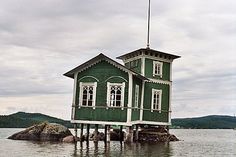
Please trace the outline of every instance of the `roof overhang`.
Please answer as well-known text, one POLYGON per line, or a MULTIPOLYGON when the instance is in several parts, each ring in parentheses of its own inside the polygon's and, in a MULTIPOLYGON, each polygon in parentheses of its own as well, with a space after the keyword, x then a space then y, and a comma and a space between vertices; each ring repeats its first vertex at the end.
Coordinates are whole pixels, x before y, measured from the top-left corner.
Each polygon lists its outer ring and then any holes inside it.
POLYGON ((181 57, 182 56, 175 55, 168 53, 163 52, 148 48, 140 48, 140 49, 133 51, 129 53, 127 53, 116 58, 119 59, 125 60, 127 59, 135 57, 141 55, 145 55, 156 56, 160 57, 167 58, 170 60, 173 60, 181 57))

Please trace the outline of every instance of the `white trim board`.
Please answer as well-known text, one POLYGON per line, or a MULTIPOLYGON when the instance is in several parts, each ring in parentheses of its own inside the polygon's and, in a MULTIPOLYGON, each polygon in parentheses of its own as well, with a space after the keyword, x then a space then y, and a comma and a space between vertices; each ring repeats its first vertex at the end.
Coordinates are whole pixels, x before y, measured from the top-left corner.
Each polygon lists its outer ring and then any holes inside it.
POLYGON ((89 124, 93 124, 108 125, 121 125, 128 126, 132 126, 132 124, 124 122, 117 122, 103 121, 93 121, 79 120, 71 120, 71 123, 78 123, 89 124))
POLYGON ((112 76, 108 78, 105 80, 106 83, 109 79, 113 78, 117 78, 115 77, 123 79, 125 82, 129 82, 123 77, 119 76, 112 76))
POLYGON ((133 95, 132 97, 133 87, 133 76, 130 72, 128 75, 129 75, 129 80, 128 95, 128 103, 127 108, 128 106, 127 113, 127 123, 131 121, 131 117, 132 111, 131 106, 132 108, 132 101, 133 95))
POLYGON ((78 120, 71 120, 71 123, 87 124, 93 124, 108 125, 115 125, 130 126, 138 124, 156 125, 171 125, 171 123, 166 122, 162 122, 146 121, 139 121, 141 120, 136 121, 128 122, 130 123, 124 122, 118 122, 102 121, 94 121, 78 120))
POLYGON ((141 60, 141 73, 144 77, 145 75, 145 57, 142 57, 141 60))
POLYGON ((170 81, 165 81, 167 80, 163 81, 165 80, 153 79, 149 78, 149 81, 145 81, 148 82, 158 83, 162 84, 171 85, 173 83, 170 81))
MULTIPOLYGON (((94 79, 98 82, 99 82, 99 79, 95 78, 97 77, 91 76, 87 75, 89 76, 84 76, 79 79, 78 81, 80 81, 85 78, 89 78, 90 77, 94 79)), ((77 72, 77 74, 78 74, 78 73, 77 72)))
POLYGON ((171 108, 172 96, 172 85, 170 85, 169 88, 169 119, 168 120, 170 124, 171 122, 171 114, 172 106, 171 108))
POLYGON ((137 124, 141 124, 154 125, 171 125, 171 123, 167 122, 161 122, 147 121, 142 121, 138 120, 140 121, 132 121, 131 124, 133 125, 137 124))
POLYGON ((140 113, 140 120, 144 119, 143 118, 143 110, 144 96, 144 91, 145 85, 145 81, 142 81, 142 89, 141 100, 140 113))
POLYGON ((76 98, 77 84, 78 73, 75 73, 74 76, 74 80, 73 95, 72 107, 71 114, 71 119, 75 119, 75 112, 76 98))
POLYGON ((125 63, 135 60, 143 58, 146 58, 159 61, 170 63, 174 61, 173 60, 163 59, 165 58, 154 57, 147 55, 141 55, 139 56, 138 56, 131 58, 123 60, 124 64, 125 63))

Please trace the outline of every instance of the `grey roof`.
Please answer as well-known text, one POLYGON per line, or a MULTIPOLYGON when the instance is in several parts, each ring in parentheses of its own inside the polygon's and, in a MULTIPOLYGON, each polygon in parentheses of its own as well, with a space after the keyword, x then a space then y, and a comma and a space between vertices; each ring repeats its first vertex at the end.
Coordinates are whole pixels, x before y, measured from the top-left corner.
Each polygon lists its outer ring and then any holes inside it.
POLYGON ((118 68, 126 72, 130 73, 143 80, 147 80, 149 79, 145 77, 134 71, 129 69, 123 65, 115 61, 101 53, 100 54, 86 62, 78 66, 64 74, 64 76, 71 77, 69 78, 74 78, 74 73, 76 72, 80 72, 94 65, 99 62, 104 60, 118 68))
POLYGON ((129 58, 140 55, 144 52, 145 54, 145 52, 152 53, 155 55, 155 54, 160 55, 167 56, 171 58, 169 59, 175 59, 180 58, 180 56, 167 53, 163 52, 148 48, 142 48, 138 49, 129 53, 127 53, 116 58, 119 59, 123 59, 128 57, 129 58))

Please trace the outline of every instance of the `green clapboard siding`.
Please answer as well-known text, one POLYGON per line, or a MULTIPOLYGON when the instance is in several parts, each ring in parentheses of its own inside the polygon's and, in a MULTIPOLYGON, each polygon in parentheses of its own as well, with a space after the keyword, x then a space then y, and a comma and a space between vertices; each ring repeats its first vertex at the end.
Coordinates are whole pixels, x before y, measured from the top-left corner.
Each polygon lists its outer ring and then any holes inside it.
POLYGON ((84 71, 83 71, 78 74, 78 78, 76 94, 76 103, 78 106, 79 100, 79 88, 80 90, 79 83, 82 82, 95 82, 98 78, 97 87, 96 98, 96 102, 95 106, 99 106, 101 108, 96 108, 96 109, 85 107, 77 108, 76 111, 76 118, 82 120, 106 121, 117 121, 122 122, 126 121, 127 112, 126 109, 122 110, 120 109, 122 108, 112 108, 106 109, 107 89, 107 82, 116 83, 120 83, 125 82, 125 90, 124 103, 124 107, 127 107, 128 99, 128 81, 128 73, 125 72, 117 68, 105 61, 102 61, 84 71), (89 76, 92 76, 96 78, 96 79, 95 79, 89 76))
POLYGON ((136 59, 138 60, 135 60, 125 63, 125 65, 127 68, 132 70, 140 74, 141 74, 141 59, 136 59))
POLYGON ((133 86, 132 101, 132 105, 133 109, 132 110, 131 119, 132 121, 139 120, 140 118, 140 114, 141 98, 142 84, 142 80, 139 79, 135 77, 133 77, 133 86), (139 85, 139 95, 138 106, 137 110, 135 107, 134 109, 135 105, 135 91, 136 93, 135 89, 136 85, 139 85))
POLYGON ((164 84, 152 83, 145 83, 144 103, 144 109, 148 109, 149 110, 144 110, 143 115, 143 120, 148 121, 149 121, 168 122, 168 118, 169 104, 169 85, 164 84), (163 90, 162 91, 162 95, 161 110, 165 110, 160 113, 157 111, 155 111, 151 112, 151 108, 152 94, 152 88, 157 89, 163 90), (165 111, 167 112, 164 112, 165 111))
POLYGON ((122 122, 126 122, 127 118, 127 109, 122 110, 119 108, 107 108, 109 109, 102 108, 98 108, 94 109, 86 107, 82 107, 79 109, 77 109, 76 114, 76 119, 79 120, 99 121, 109 121, 122 122))
POLYGON ((158 78, 159 79, 166 80, 170 80, 170 63, 165 62, 161 62, 163 63, 162 75, 162 78, 158 76, 156 76, 154 77, 153 74, 153 60, 151 59, 145 58, 145 76, 149 78, 158 78))

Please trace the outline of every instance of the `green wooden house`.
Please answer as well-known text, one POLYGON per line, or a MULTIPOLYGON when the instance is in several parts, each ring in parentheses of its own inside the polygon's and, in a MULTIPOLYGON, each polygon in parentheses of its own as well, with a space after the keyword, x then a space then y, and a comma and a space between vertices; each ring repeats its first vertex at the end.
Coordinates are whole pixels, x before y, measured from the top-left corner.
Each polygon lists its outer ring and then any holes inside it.
POLYGON ((101 54, 84 63, 64 74, 66 76, 74 79, 74 86, 71 122, 75 124, 91 124, 114 125, 129 126, 146 124, 144 125, 162 125, 166 126, 171 125, 171 102, 172 80, 172 64, 173 60, 180 57, 176 55, 166 53, 147 48, 142 48, 123 55, 116 58, 123 60, 124 65, 121 64, 108 57, 103 54, 101 54))

